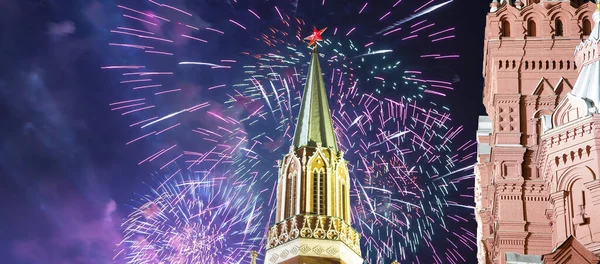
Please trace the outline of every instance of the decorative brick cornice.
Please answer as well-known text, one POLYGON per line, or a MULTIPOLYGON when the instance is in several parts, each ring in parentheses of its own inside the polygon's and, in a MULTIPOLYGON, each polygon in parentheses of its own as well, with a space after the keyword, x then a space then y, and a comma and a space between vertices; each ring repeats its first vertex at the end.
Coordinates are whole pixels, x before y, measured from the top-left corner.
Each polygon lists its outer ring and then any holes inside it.
POLYGON ((535 105, 538 103, 539 96, 537 95, 532 95, 528 96, 523 96, 522 98, 522 102, 526 105, 528 106, 535 105))
POLYGON ((585 123, 578 126, 572 127, 568 129, 560 129, 557 133, 553 135, 548 138, 549 140, 545 143, 549 143, 551 147, 555 145, 559 145, 568 143, 576 138, 584 137, 586 135, 592 133, 593 123, 585 123))
POLYGON ((600 124, 600 115, 594 114, 595 115, 588 116, 572 122, 567 123, 560 127, 552 129, 543 134, 541 138, 543 142, 544 141, 548 141, 552 147, 553 143, 558 143, 557 140, 560 136, 561 138, 565 137, 567 132, 574 131, 578 130, 581 134, 584 133, 591 133, 592 129, 598 127, 600 124))
POLYGON ((596 191, 600 190, 600 180, 596 180, 592 181, 589 182, 583 184, 588 190, 592 191, 596 191))
POLYGON ((551 194, 550 195, 549 197, 552 204, 561 203, 563 202, 564 198, 565 197, 567 192, 563 190, 558 191, 551 194))
MULTIPOLYGON (((507 246, 513 248, 520 248, 525 245, 526 239, 529 234, 528 232, 498 231, 496 239, 499 243, 501 245, 507 246)), ((521 223, 511 223, 505 222, 500 225, 510 225, 512 226, 517 225, 524 226, 525 222, 521 223)))
POLYGON ((525 147, 521 146, 513 146, 497 145, 499 146, 495 146, 492 150, 493 155, 496 156, 503 156, 505 155, 510 156, 519 155, 522 157, 527 149, 525 147))
POLYGON ((510 199, 508 200, 519 199, 519 201, 522 194, 522 188, 523 190, 522 182, 516 181, 511 181, 507 182, 503 181, 504 182, 499 182, 496 184, 497 190, 497 195, 502 196, 508 195, 512 196, 516 195, 519 197, 517 198, 512 197, 508 197, 500 198, 504 200, 510 199))
MULTIPOLYGON (((541 233, 538 232, 534 233, 529 233, 528 240, 528 241, 543 240, 551 239, 552 238, 552 234, 550 233, 541 233)), ((546 223, 545 225, 547 225, 546 223)))
POLYGON ((547 187, 546 183, 543 181, 535 181, 537 182, 529 181, 525 181, 524 187, 526 196, 527 195, 529 194, 533 195, 537 194, 546 195, 547 187))
POLYGON ((513 100, 507 99, 502 99, 504 100, 499 100, 495 101, 496 105, 503 104, 517 104, 519 103, 519 99, 511 99, 513 100))
POLYGON ((525 197, 525 201, 532 202, 546 202, 548 201, 548 197, 543 195, 529 196, 530 195, 526 196, 525 197))
POLYGON ((497 104, 518 104, 521 98, 521 95, 519 94, 495 94, 494 97, 494 102, 497 104))

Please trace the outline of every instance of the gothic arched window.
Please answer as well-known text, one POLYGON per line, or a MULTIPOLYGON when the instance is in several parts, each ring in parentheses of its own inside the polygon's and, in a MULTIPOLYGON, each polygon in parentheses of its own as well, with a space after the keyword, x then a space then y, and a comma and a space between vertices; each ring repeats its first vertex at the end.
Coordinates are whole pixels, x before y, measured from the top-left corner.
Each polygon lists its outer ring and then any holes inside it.
POLYGON ((286 194, 287 198, 285 202, 286 203, 285 208, 285 213, 284 217, 287 218, 292 216, 296 214, 295 210, 295 206, 297 197, 296 188, 296 173, 295 171, 293 172, 288 174, 286 182, 286 194))
POLYGON ((316 168, 313 172, 313 195, 312 212, 316 214, 325 215, 326 213, 326 175, 323 169, 317 170, 316 168))
POLYGON ((321 172, 319 181, 320 201, 319 210, 319 214, 324 215, 326 214, 326 182, 325 173, 323 172, 321 172))
POLYGON ((563 36, 564 32, 563 31, 564 29, 563 24, 561 20, 557 18, 555 21, 555 36, 563 36))
POLYGON ((319 171, 315 170, 313 172, 312 184, 313 188, 312 203, 312 208, 311 213, 312 213, 316 214, 318 211, 318 203, 319 199, 318 194, 318 181, 320 177, 320 175, 319 171))
POLYGON ((285 188, 285 176, 280 176, 278 180, 277 189, 277 198, 278 196, 277 203, 277 221, 279 221, 285 218, 285 209, 286 211, 285 199, 282 199, 284 194, 285 188))
POLYGON ((342 207, 340 211, 341 211, 341 218, 345 220, 349 220, 347 219, 346 218, 347 202, 348 202, 346 199, 346 186, 344 181, 341 185, 341 199, 342 203, 341 205, 342 207))

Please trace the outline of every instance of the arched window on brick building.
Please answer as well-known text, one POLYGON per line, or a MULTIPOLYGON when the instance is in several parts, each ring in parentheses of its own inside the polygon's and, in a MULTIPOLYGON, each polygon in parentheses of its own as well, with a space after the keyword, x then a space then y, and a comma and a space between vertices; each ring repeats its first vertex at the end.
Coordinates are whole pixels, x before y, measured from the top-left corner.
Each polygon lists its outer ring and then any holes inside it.
POLYGON ((585 18, 582 22, 582 27, 583 35, 587 35, 586 36, 591 34, 592 26, 591 28, 591 23, 589 19, 585 18))
POLYGON ((564 32, 563 33, 564 28, 563 24, 561 20, 557 18, 555 21, 555 36, 563 36, 564 32))
POLYGON ((527 35, 531 37, 536 37, 536 24, 534 20, 529 20, 527 23, 527 35))
POLYGON ((510 28, 510 24, 507 20, 503 20, 502 22, 502 26, 501 28, 502 32, 502 36, 505 37, 510 37, 511 33, 510 28))

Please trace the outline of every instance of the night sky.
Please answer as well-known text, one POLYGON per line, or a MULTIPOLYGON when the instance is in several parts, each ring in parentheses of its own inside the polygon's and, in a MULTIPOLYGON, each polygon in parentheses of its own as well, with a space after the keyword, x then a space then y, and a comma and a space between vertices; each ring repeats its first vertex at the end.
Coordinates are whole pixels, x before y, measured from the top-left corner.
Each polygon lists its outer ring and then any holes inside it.
MULTIPOLYGON (((110 111, 108 104, 126 97, 115 72, 101 70, 101 66, 123 64, 134 59, 134 54, 115 53, 107 44, 113 40, 109 31, 120 24, 122 11, 116 5, 126 2, 132 6, 145 1, 85 0, 0 0, 0 117, 2 122, 0 136, 0 200, 2 204, 2 216, 0 220, 0 263, 39 263, 60 264, 83 263, 113 263, 114 245, 122 240, 121 221, 133 210, 129 205, 137 192, 143 191, 155 168, 139 166, 140 153, 150 146, 126 147, 124 143, 140 135, 128 129, 131 122, 110 111)), ((489 9, 489 0, 468 1, 457 0, 426 16, 435 17, 435 22, 456 26, 456 38, 441 48, 456 51, 461 57, 439 67, 424 63, 424 67, 454 79, 454 91, 445 98, 452 111, 453 123, 465 125, 458 141, 474 140, 478 116, 485 113, 481 100, 483 87, 482 68, 483 35, 486 15, 489 9)), ((299 0, 296 15, 308 23, 304 31, 308 35, 313 23, 318 27, 328 27, 329 35, 334 26, 349 27, 362 24, 361 20, 348 19, 365 1, 328 0, 323 8, 320 0, 299 0)), ((262 4, 233 5, 214 0, 163 0, 191 11, 202 19, 195 24, 206 22, 218 27, 220 17, 235 17, 237 11, 252 8, 262 14, 265 26, 278 18, 269 11, 275 0, 262 4)), ((383 28, 411 13, 414 8, 395 16, 393 12, 389 20, 377 21, 390 5, 380 5, 371 0, 365 16, 376 17, 363 26, 374 30, 358 31, 352 38, 367 43, 376 28, 383 28)), ((193 50, 188 53, 210 52, 216 60, 221 52, 229 54, 233 51, 252 50, 254 45, 224 37, 222 42, 213 42, 204 50, 193 50)), ((397 40, 387 44, 395 53, 410 52, 419 45, 405 45, 397 40)), ((428 1, 404 0, 406 8, 420 5, 428 1)), ((383 90, 381 96, 395 96, 401 90, 383 90)), ((475 250, 470 252, 466 263, 475 263, 475 250)), ((470 221, 468 226, 460 226, 476 232, 475 221, 470 221)), ((473 189, 464 189, 461 193, 472 196, 473 189)), ((409 64, 422 65, 418 60, 407 59, 409 64)))

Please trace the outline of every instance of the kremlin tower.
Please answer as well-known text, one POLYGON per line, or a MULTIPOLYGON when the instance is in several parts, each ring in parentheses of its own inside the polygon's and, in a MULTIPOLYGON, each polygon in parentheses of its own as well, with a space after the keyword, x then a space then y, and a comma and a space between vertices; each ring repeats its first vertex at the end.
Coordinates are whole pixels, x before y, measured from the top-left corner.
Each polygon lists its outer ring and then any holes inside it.
MULTIPOLYGON (((347 165, 342 152, 338 148, 321 69, 319 63, 319 58, 315 45, 312 53, 301 106, 293 141, 289 151, 278 164, 278 174, 276 216, 276 221, 269 229, 267 237, 265 263, 282 263, 323 264, 332 263, 359 264, 363 263, 360 246, 360 235, 351 225, 350 202, 350 181, 347 165)), ((324 30, 319 31, 315 30, 309 39, 312 44, 321 39, 320 35, 324 30)))
POLYGON ((486 24, 483 72, 485 78, 483 100, 488 116, 480 116, 477 134, 478 154, 475 189, 476 217, 478 224, 478 263, 599 263, 600 244, 600 117, 598 108, 600 103, 600 13, 590 1, 567 0, 493 0, 486 24))

